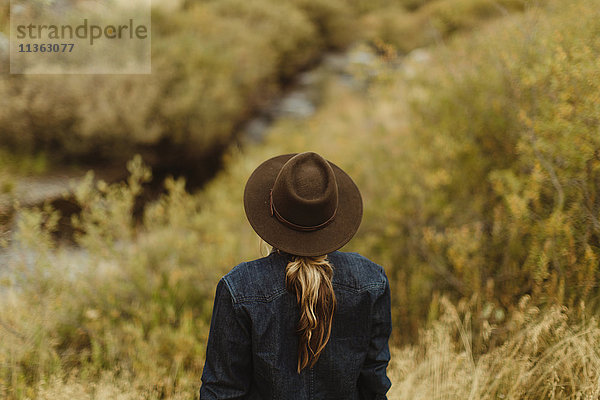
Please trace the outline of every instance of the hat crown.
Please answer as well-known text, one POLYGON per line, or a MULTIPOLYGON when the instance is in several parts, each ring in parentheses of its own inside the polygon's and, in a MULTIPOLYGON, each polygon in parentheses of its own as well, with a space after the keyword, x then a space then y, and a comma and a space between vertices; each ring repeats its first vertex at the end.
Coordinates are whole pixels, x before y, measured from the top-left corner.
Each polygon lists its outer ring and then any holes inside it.
POLYGON ((318 154, 313 152, 298 153, 284 164, 276 178, 272 191, 272 205, 276 213, 288 222, 299 227, 318 227, 329 222, 334 218, 338 205, 338 188, 334 172, 328 161, 318 154))

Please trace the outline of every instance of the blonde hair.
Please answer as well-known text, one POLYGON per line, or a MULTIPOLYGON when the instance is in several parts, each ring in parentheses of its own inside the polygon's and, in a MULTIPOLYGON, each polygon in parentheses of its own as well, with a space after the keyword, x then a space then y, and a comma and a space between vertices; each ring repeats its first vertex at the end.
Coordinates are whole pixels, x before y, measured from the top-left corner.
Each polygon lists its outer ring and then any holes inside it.
POLYGON ((293 260, 289 262, 286 268, 286 286, 289 291, 295 294, 300 308, 300 315, 296 331, 299 337, 298 346, 298 373, 307 366, 314 366, 330 337, 333 314, 336 306, 336 299, 332 284, 333 268, 325 256, 312 257, 294 256, 293 260))

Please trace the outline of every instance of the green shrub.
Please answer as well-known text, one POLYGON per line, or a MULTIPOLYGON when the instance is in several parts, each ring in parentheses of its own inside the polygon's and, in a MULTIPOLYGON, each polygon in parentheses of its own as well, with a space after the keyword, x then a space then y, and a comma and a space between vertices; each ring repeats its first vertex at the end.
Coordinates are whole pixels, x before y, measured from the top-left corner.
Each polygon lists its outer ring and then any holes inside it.
POLYGON ((460 281, 467 295, 484 292, 490 284, 501 307, 510 308, 516 297, 529 292, 546 302, 573 305, 596 296, 598 247, 596 221, 597 163, 600 140, 595 131, 598 87, 594 78, 597 68, 594 55, 600 50, 594 32, 598 30, 596 10, 590 2, 579 1, 567 6, 551 5, 547 17, 539 18, 540 10, 495 26, 468 40, 457 41, 442 53, 434 65, 442 65, 441 60, 450 60, 447 67, 422 73, 420 84, 427 92, 422 99, 413 102, 414 121, 413 128, 436 157, 428 161, 426 168, 447 177, 434 188, 443 201, 427 201, 422 205, 427 223, 423 232, 425 243, 424 259, 460 281))
POLYGON ((384 128, 388 137, 370 159, 370 165, 388 164, 388 170, 381 168, 379 181, 387 182, 384 192, 375 197, 375 208, 384 210, 372 222, 373 230, 367 253, 376 254, 395 272, 397 326, 410 336, 416 335, 423 315, 430 313, 435 320, 436 306, 430 302, 437 292, 452 293, 455 299, 477 295, 480 316, 487 307, 509 314, 520 296, 530 292, 539 303, 575 305, 582 299, 596 305, 598 278, 598 151, 600 143, 596 130, 598 96, 596 55, 600 50, 595 35, 599 28, 597 10, 589 0, 568 4, 552 2, 543 8, 533 8, 524 15, 498 21, 472 35, 461 37, 434 51, 406 60, 403 70, 409 83, 395 82, 397 94, 389 93, 391 100, 381 100, 388 89, 375 89, 373 108, 397 107, 395 118, 411 121, 405 130, 384 128), (410 102, 409 111, 404 110, 403 96, 410 102))

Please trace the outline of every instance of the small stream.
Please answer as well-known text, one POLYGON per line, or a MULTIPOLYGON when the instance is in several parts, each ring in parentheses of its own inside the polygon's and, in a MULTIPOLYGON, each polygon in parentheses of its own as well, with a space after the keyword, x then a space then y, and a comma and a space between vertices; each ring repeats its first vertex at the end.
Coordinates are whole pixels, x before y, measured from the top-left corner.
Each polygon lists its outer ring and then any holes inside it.
POLYGON ((340 83, 355 89, 362 89, 365 81, 356 77, 351 71, 356 68, 371 69, 372 73, 376 74, 374 66, 377 57, 365 48, 352 48, 344 52, 336 53, 332 52, 326 53, 316 67, 301 73, 297 76, 291 89, 275 100, 246 124, 242 130, 242 142, 260 143, 271 126, 280 119, 288 118, 303 119, 311 117, 317 110, 321 102, 321 91, 325 83, 334 78, 340 83))

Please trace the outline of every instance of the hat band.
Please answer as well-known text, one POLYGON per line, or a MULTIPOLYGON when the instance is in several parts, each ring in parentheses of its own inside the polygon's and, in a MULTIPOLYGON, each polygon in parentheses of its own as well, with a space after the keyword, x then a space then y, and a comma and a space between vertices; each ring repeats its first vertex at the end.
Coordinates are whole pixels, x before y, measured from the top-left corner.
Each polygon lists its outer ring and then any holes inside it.
POLYGON ((280 222, 291 228, 295 230, 302 231, 313 231, 318 230, 326 226, 331 223, 334 219, 336 215, 337 209, 337 205, 331 217, 325 222, 318 225, 311 226, 307 226, 299 225, 293 223, 284 218, 277 210, 273 201, 272 190, 271 188, 270 195, 270 206, 271 216, 275 216, 280 222))

